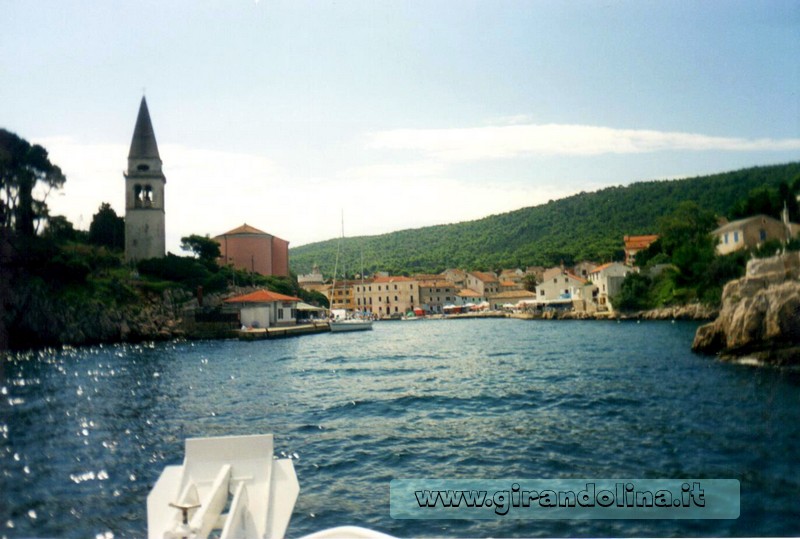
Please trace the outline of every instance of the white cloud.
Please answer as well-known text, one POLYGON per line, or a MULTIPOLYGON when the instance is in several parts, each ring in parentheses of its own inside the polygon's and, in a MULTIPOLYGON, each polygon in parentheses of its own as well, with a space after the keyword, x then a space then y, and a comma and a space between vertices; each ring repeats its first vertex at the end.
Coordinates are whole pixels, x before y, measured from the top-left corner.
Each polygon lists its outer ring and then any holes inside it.
MULTIPOLYGON (((293 177, 267 157, 249 154, 213 151, 163 143, 160 148, 167 182, 165 197, 166 209, 167 249, 179 255, 180 237, 192 234, 220 234, 245 222, 289 241, 292 246, 339 237, 341 217, 343 211, 347 236, 380 234, 396 230, 479 218, 571 194, 574 190, 493 183, 462 182, 444 175, 445 165, 430 161, 356 167, 327 177, 293 177)), ((127 145, 83 144, 67 138, 50 138, 35 141, 49 150, 52 161, 60 166, 68 177, 61 194, 48 199, 52 214, 62 214, 81 228, 87 229, 100 204, 108 201, 119 215, 124 215, 124 170, 127 163, 127 145)))
POLYGON ((708 136, 700 134, 648 130, 618 129, 594 126, 558 124, 525 124, 452 129, 400 129, 377 132, 368 137, 367 148, 378 149, 419 151, 434 158, 452 162, 491 159, 504 159, 534 155, 592 156, 604 154, 632 154, 672 150, 693 151, 720 150, 725 151, 783 151, 800 149, 800 139, 750 139, 708 136))

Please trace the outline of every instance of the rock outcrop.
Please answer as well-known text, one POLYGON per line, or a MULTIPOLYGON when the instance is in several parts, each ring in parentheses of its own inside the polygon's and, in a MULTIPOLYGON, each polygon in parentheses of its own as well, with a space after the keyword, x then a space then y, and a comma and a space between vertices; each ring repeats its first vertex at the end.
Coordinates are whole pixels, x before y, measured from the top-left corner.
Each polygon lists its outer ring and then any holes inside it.
POLYGON ((117 305, 105 303, 91 297, 83 297, 69 301, 64 298, 54 298, 44 286, 31 286, 24 290, 15 291, 15 308, 11 322, 11 347, 16 349, 46 346, 75 345, 128 341, 161 340, 182 336, 181 319, 184 304, 192 295, 182 290, 172 289, 159 293, 142 293, 134 300, 117 305))
POLYGON ((660 308, 641 312, 631 318, 647 320, 711 320, 718 316, 719 311, 713 307, 699 303, 660 308))
POLYGON ((696 351, 719 355, 725 358, 738 358, 747 357, 774 364, 800 363, 800 252, 792 252, 766 259, 755 259, 748 263, 746 276, 727 284, 723 291, 721 312, 715 321, 698 328, 692 347, 696 351))

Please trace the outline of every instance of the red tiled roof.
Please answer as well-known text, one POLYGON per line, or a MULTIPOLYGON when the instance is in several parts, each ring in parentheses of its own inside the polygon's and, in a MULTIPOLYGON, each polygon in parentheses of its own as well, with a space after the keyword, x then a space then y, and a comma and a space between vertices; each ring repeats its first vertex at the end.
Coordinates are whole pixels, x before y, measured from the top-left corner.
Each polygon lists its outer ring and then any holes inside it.
POLYGON ((269 235, 269 234, 261 230, 244 223, 244 224, 238 227, 224 233, 219 236, 242 234, 256 234, 269 235))
POLYGON ((291 301, 301 301, 300 298, 290 296, 266 290, 259 290, 249 294, 238 296, 224 300, 225 303, 265 303, 291 301))
POLYGON ((463 289, 457 293, 458 296, 465 297, 480 297, 479 293, 470 289, 463 289))
POLYGON ((659 235, 641 235, 637 236, 624 236, 625 249, 645 249, 652 243, 659 239, 659 235))
POLYGON ((614 262, 611 262, 600 265, 593 270, 589 274, 598 273, 611 266, 616 263, 614 262))
POLYGON ((510 281, 506 280, 508 281, 502 281, 500 282, 500 286, 507 286, 505 287, 512 286, 517 286, 517 283, 513 282, 515 281, 510 281))
POLYGON ((582 283, 587 283, 588 281, 568 271, 564 274, 571 278, 577 280, 582 283))
POLYGON ((496 293, 491 295, 490 298, 496 299, 513 298, 521 298, 525 297, 530 298, 535 298, 536 294, 532 292, 524 290, 517 290, 513 291, 508 291, 496 293))
POLYGON ((383 283, 404 282, 415 282, 416 280, 408 277, 402 276, 390 276, 386 277, 375 277, 372 282, 375 283, 383 283))
POLYGON ((432 287, 447 288, 452 287, 455 285, 449 281, 435 280, 437 281, 429 280, 426 281, 420 281, 419 284, 420 287, 428 287, 428 288, 432 287))
POLYGON ((471 272, 468 274, 484 282, 497 282, 497 278, 493 275, 483 272, 471 272))

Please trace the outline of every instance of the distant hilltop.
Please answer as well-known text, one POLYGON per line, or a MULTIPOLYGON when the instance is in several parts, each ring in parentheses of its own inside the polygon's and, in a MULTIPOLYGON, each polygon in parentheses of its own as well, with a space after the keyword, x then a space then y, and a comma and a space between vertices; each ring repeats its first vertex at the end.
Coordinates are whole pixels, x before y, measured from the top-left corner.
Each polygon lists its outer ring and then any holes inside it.
POLYGON ((757 167, 687 179, 637 182, 628 186, 611 187, 589 193, 582 193, 534 207, 530 207, 473 221, 405 230, 380 235, 328 240, 291 249, 291 270, 298 274, 308 273, 316 263, 324 276, 332 275, 338 242, 342 241, 342 252, 354 257, 347 267, 360 267, 363 252, 364 272, 384 271, 391 274, 436 273, 452 267, 489 270, 499 268, 557 265, 563 263, 571 265, 582 260, 608 261, 624 259, 622 238, 627 235, 651 234, 656 230, 658 218, 674 211, 682 201, 690 200, 722 217, 729 215, 732 207, 752 190, 764 186, 775 187, 782 182, 791 183, 800 177, 800 161, 787 164, 757 167))

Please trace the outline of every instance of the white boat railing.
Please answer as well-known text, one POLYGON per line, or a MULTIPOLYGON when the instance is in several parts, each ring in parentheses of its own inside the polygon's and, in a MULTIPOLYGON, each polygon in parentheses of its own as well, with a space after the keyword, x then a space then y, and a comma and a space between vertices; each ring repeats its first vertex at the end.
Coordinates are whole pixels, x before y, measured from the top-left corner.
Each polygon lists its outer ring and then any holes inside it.
POLYGON ((173 539, 182 538, 205 539, 215 530, 221 530, 220 539, 245 538, 279 538, 284 536, 299 492, 299 486, 291 459, 273 459, 273 437, 265 435, 187 439, 184 465, 166 467, 148 496, 148 538, 153 539, 173 539))

